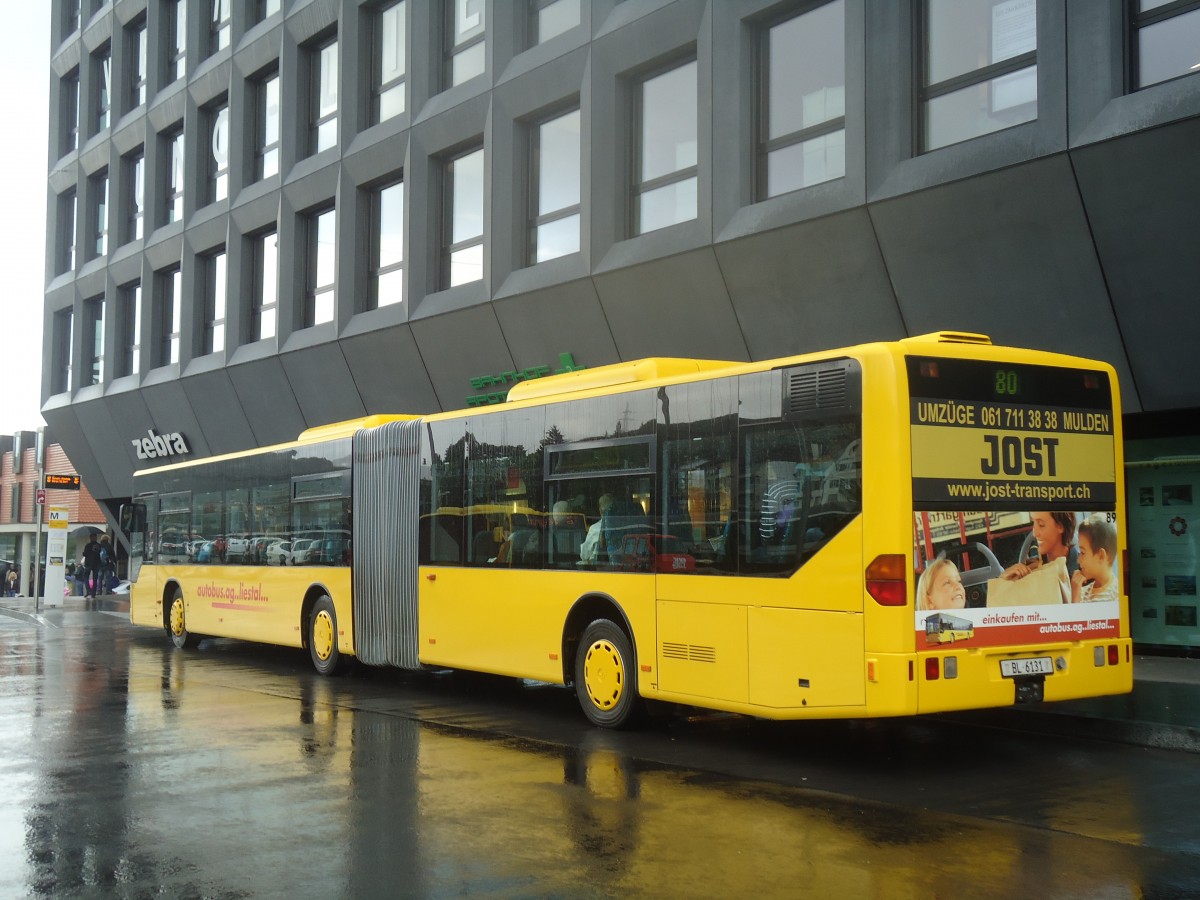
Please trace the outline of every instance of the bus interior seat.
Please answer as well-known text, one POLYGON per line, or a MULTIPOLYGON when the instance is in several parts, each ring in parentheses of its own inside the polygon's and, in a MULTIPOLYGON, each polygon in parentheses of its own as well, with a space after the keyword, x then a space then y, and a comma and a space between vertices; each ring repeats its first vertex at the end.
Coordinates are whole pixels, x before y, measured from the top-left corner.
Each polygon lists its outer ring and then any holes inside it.
POLYGON ((472 543, 472 561, 477 564, 487 563, 496 557, 500 546, 495 540, 493 529, 484 529, 476 534, 472 543))

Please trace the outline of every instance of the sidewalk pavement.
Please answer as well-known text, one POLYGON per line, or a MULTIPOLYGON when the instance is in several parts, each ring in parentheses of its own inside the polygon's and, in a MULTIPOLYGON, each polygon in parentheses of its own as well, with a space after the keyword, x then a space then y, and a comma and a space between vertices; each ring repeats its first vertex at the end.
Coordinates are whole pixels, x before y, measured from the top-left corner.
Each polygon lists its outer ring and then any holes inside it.
MULTIPOLYGON (((941 718, 974 725, 1098 739, 1156 748, 1200 753, 1200 659, 1141 653, 1135 656, 1133 692, 1125 695, 943 714, 941 718)), ((129 595, 103 595, 96 598, 73 596, 59 599, 57 606, 36 608, 33 598, 0 598, 0 614, 47 627, 61 627, 70 619, 84 612, 129 613, 129 595)))

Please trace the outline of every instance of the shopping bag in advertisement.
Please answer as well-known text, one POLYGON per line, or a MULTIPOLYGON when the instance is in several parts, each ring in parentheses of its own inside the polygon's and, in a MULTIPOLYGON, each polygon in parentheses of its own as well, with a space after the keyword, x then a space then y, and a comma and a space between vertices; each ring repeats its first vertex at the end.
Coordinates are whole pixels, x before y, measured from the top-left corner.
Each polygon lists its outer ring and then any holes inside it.
POLYGON ((988 580, 987 607, 1047 605, 1069 602, 1070 587, 1065 558, 1060 557, 1048 563, 1044 563, 1024 577, 1014 580, 996 578, 988 580))

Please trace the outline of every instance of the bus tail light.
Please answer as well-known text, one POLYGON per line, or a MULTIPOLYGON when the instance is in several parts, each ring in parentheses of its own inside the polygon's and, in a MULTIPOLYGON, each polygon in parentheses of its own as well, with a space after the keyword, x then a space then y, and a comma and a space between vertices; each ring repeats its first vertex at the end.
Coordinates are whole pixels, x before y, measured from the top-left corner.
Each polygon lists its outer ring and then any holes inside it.
POLYGON ((903 554, 884 554, 876 557, 866 568, 866 588, 871 597, 881 606, 904 606, 907 602, 906 571, 906 560, 903 554))
POLYGON ((1107 650, 1108 664, 1114 666, 1119 664, 1119 650, 1118 646, 1114 644, 1115 645, 1108 645, 1107 650))
POLYGON ((925 673, 926 679, 931 681, 938 680, 940 674, 939 667, 939 659, 936 657, 927 657, 925 660, 925 673))

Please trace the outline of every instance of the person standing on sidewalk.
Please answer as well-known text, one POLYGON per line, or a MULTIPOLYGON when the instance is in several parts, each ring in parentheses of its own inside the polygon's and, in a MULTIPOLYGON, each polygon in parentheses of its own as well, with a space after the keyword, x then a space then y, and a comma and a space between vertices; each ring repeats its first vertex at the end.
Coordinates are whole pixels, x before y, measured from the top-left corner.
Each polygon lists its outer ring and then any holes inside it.
POLYGON ((103 576, 100 551, 101 546, 93 532, 84 548, 82 561, 85 572, 85 596, 95 598, 97 589, 101 586, 101 580, 103 576))
POLYGON ((116 564, 116 559, 110 539, 106 533, 99 537, 99 559, 101 574, 95 590, 96 594, 108 594, 115 582, 116 564))

